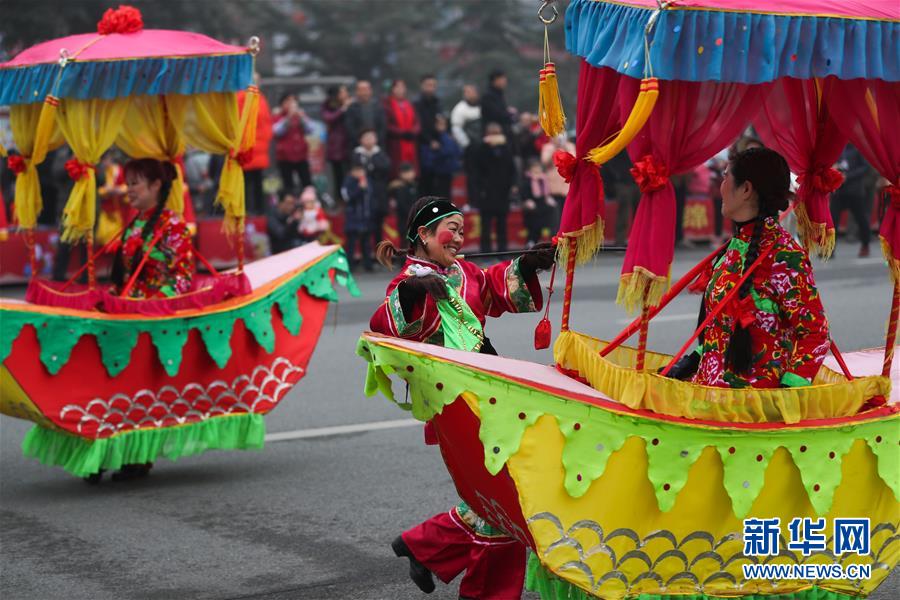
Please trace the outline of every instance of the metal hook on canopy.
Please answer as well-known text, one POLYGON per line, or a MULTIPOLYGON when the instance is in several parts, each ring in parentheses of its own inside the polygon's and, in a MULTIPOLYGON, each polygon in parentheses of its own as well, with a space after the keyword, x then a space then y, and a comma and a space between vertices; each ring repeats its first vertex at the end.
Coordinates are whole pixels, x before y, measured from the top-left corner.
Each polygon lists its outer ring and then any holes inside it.
POLYGON ((554 23, 557 19, 559 15, 558 11, 554 5, 555 0, 544 0, 541 5, 538 12, 538 17, 541 22, 545 25, 549 25, 554 23), (552 9, 553 14, 551 18, 547 18, 543 15, 543 11, 548 8, 552 9))
POLYGON ((255 56, 259 53, 260 49, 260 38, 257 36, 252 36, 249 40, 248 45, 248 49, 251 55, 255 56))
POLYGON ((58 62, 61 67, 65 67, 71 59, 69 52, 66 48, 61 48, 59 52, 60 57, 58 62))

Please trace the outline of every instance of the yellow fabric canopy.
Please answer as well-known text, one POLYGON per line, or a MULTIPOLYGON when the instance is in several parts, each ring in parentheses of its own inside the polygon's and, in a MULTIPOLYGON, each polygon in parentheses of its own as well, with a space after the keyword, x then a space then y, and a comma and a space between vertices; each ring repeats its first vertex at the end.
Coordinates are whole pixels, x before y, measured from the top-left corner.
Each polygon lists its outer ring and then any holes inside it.
POLYGON ((171 162, 176 165, 177 178, 173 183, 167 201, 167 207, 179 214, 184 212, 184 176, 177 160, 185 151, 184 137, 169 118, 166 98, 159 96, 140 96, 132 98, 125 118, 125 125, 120 131, 114 144, 132 158, 150 158, 171 162))
POLYGON ((64 143, 62 134, 56 123, 57 100, 49 96, 44 103, 34 104, 12 105, 10 113, 10 123, 14 141, 19 152, 25 160, 26 170, 16 175, 15 194, 15 212, 19 227, 23 229, 33 229, 43 206, 37 167, 44 161, 48 152, 57 148, 64 143))

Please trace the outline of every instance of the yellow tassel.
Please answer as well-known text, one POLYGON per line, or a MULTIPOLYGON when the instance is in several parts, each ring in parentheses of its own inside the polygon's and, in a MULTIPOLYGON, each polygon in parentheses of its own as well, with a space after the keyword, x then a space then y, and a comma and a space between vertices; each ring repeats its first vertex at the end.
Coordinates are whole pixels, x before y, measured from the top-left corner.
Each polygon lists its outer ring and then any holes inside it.
POLYGON ((613 140, 588 152, 587 158, 596 164, 603 164, 618 154, 629 144, 645 125, 653 110, 659 95, 659 84, 657 78, 649 78, 641 81, 640 90, 631 112, 622 128, 613 140))
POLYGON ((634 267, 633 272, 621 275, 616 302, 624 307, 631 314, 644 306, 645 297, 647 306, 657 306, 670 284, 670 276, 659 276, 641 267, 634 267))
POLYGON ((836 242, 836 236, 834 228, 826 229, 826 223, 812 223, 805 206, 802 202, 798 202, 795 207, 795 212, 797 219, 798 233, 801 241, 801 245, 810 253, 814 252, 825 261, 833 254, 836 242))
POLYGON ((539 119, 544 132, 550 137, 554 137, 565 132, 566 118, 559 93, 556 72, 554 63, 548 61, 540 72, 539 87, 539 119))
POLYGON ((604 239, 604 223, 602 219, 598 218, 595 223, 585 227, 578 231, 565 233, 563 237, 557 245, 557 259, 560 265, 564 267, 568 262, 569 244, 562 241, 566 238, 576 238, 576 265, 581 265, 590 261, 595 255, 598 250, 602 247, 604 239))
POLYGON ((166 207, 170 209, 179 215, 182 215, 184 210, 184 178, 181 166, 177 161, 172 161, 176 172, 176 178, 172 181, 172 185, 166 203, 166 207))
POLYGON ((891 280, 895 285, 900 281, 900 260, 894 257, 890 244, 885 238, 880 236, 881 248, 888 267, 891 280))

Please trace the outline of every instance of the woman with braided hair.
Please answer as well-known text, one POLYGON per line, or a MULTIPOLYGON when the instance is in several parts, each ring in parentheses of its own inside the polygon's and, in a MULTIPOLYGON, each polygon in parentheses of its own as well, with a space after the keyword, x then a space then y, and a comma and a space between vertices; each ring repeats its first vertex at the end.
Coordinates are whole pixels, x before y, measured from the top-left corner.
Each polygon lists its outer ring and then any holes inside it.
POLYGON ((176 176, 175 167, 171 163, 147 158, 129 161, 125 166, 125 176, 128 189, 127 194, 131 206, 139 212, 122 232, 121 242, 116 253, 111 277, 116 289, 120 294, 136 271, 140 268, 137 278, 129 291, 129 296, 135 298, 157 298, 170 297, 190 291, 193 274, 190 234, 182 218, 164 205, 176 176), (146 252, 150 253, 142 267, 141 263, 146 252))
POLYGON ((790 177, 789 166, 781 155, 769 148, 750 148, 731 158, 721 186, 724 216, 735 222, 734 236, 701 281, 707 281, 701 308, 700 323, 741 280, 745 271, 758 262, 733 299, 701 333, 698 348, 675 365, 669 375, 681 379, 689 379, 698 384, 733 388, 750 387, 768 388, 805 386, 811 384, 830 346, 829 327, 814 281, 808 255, 778 223, 778 213, 788 207, 790 177))
MULTIPOLYGON (((539 244, 529 253, 484 269, 456 257, 463 243, 463 218, 461 212, 445 198, 423 197, 411 207, 406 229, 407 249, 400 251, 389 242, 379 243, 376 253, 379 262, 391 269, 395 255, 402 252, 407 257, 400 274, 388 285, 385 301, 372 317, 369 328, 378 333, 486 354, 497 354, 484 332, 485 317, 505 313, 536 312, 543 306, 537 271, 553 266, 556 248, 549 244, 539 244)), ((435 589, 433 575, 448 583, 465 570, 459 591, 461 598, 508 599, 520 597, 525 573, 525 548, 522 543, 487 523, 462 500, 456 507, 433 517, 398 536, 391 545, 395 554, 410 560, 410 577, 422 591, 429 593, 435 589)), ((426 443, 436 443, 430 421, 426 426, 426 443)))

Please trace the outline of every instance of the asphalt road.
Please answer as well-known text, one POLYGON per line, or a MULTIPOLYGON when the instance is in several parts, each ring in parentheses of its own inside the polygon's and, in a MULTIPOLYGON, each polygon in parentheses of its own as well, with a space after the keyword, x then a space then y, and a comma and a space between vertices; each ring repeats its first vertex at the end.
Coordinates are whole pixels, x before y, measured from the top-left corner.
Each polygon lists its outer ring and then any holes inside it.
MULTIPOLYGON (((0 421, 0 595, 4 600, 204 599, 409 599, 425 597, 406 579, 406 562, 392 556, 388 543, 398 532, 455 503, 455 490, 436 449, 424 446, 420 427, 400 427, 268 443, 263 452, 214 452, 173 463, 161 460, 147 480, 90 487, 59 470, 22 458, 19 445, 30 424, 4 417, 0 421)), ((266 420, 270 433, 402 419, 407 416, 382 397, 366 398, 361 394, 365 369, 354 353, 355 342, 381 298, 389 275, 382 273, 358 278, 365 296, 340 303, 339 311, 332 311, 306 377, 266 420)), ((850 258, 851 248, 840 247, 836 260, 816 265, 818 282, 836 339, 843 350, 881 345, 891 289, 880 260, 850 258)), ((612 336, 630 319, 614 302, 618 259, 605 257, 577 274, 572 328, 593 335, 612 336)), ((507 316, 489 323, 488 333, 501 354, 549 363, 551 352, 532 350, 532 335, 538 316, 507 316)), ((672 352, 691 332, 696 317, 697 297, 677 299, 649 328, 652 348, 672 352)), ((900 598, 900 577, 896 571, 873 597, 882 600, 900 598)), ((673 270, 676 277, 704 254, 700 252, 681 252, 673 270)), ((457 598, 456 587, 440 585, 431 598, 457 598)), ((561 292, 553 299, 554 328, 558 323, 561 292)), ((3 295, 21 294, 21 290, 3 290, 3 295)))

